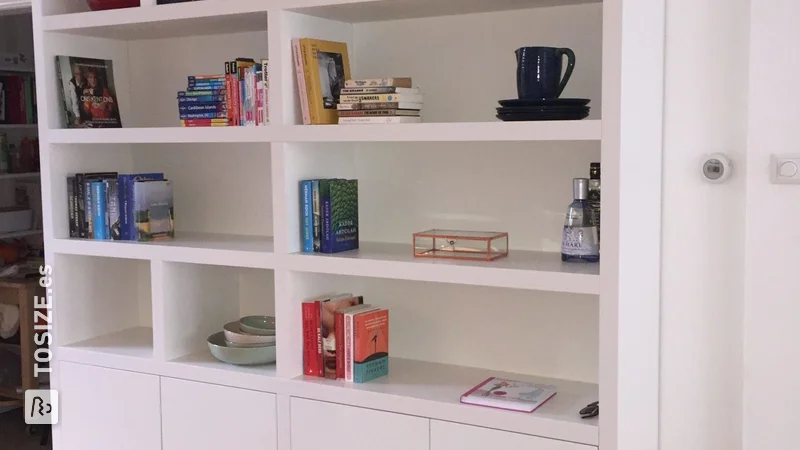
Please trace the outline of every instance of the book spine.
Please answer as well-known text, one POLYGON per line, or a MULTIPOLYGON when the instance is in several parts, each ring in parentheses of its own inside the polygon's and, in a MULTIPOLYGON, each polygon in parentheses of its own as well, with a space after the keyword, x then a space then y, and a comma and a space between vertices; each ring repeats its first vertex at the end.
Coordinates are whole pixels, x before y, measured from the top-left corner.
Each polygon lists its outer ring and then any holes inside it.
POLYGON ((93 229, 94 223, 93 196, 93 192, 91 186, 91 181, 84 181, 85 205, 85 212, 87 227, 87 239, 94 239, 94 231, 93 229))
POLYGON ((412 117, 419 116, 419 112, 417 111, 389 109, 383 109, 379 110, 360 110, 348 111, 344 110, 339 112, 339 117, 354 117, 377 116, 407 116, 412 117))
POLYGON ((215 102, 206 103, 184 104, 179 106, 179 112, 183 113, 204 112, 227 112, 227 108, 225 103, 215 102))
POLYGON ((104 186, 103 182, 91 182, 92 224, 93 239, 98 240, 105 240, 106 238, 105 226, 106 220, 106 199, 104 186))
POLYGON ((320 180, 320 193, 321 215, 321 253, 332 253, 332 247, 331 236, 332 232, 331 215, 331 209, 330 186, 331 180, 320 180))
POLYGON ((120 236, 123 241, 131 240, 129 226, 130 221, 129 204, 129 189, 130 177, 126 175, 120 175, 118 179, 118 192, 120 209, 120 236))
POLYGON ((225 62, 225 73, 226 83, 225 87, 226 91, 226 102, 227 110, 232 112, 227 117, 229 126, 234 126, 234 117, 232 113, 233 109, 233 89, 232 66, 233 62, 225 62))
POLYGON ((315 358, 316 362, 316 376, 324 377, 323 352, 322 334, 321 305, 320 301, 314 301, 315 310, 314 312, 315 316, 316 352, 315 358))
POLYGON ((313 239, 313 252, 321 252, 321 208, 319 190, 319 180, 312 180, 312 217, 313 239))
POLYGON ((196 75, 192 76, 187 76, 187 83, 193 83, 199 80, 205 80, 218 82, 224 79, 224 75, 196 75))
POLYGON ((107 239, 116 240, 121 240, 120 227, 120 216, 119 187, 118 179, 111 179, 105 181, 106 194, 108 207, 107 212, 108 223, 107 226, 109 235, 108 235, 107 239))
POLYGON ((269 123, 269 61, 265 59, 266 60, 262 60, 263 95, 263 114, 262 125, 265 125, 269 123))
POLYGON ((353 320, 353 314, 348 314, 345 316, 344 331, 344 359, 345 381, 349 382, 353 381, 353 320))
POLYGON ((205 96, 219 97, 224 100, 227 96, 227 90, 223 88, 224 89, 204 90, 182 91, 178 91, 178 97, 181 98, 204 97, 205 96))
POLYGON ((68 210, 69 230, 69 234, 70 238, 74 238, 79 237, 78 232, 76 225, 77 223, 75 215, 75 194, 76 194, 74 189, 75 177, 67 177, 68 210))
POLYGON ((335 376, 336 379, 345 379, 345 366, 344 368, 345 360, 344 356, 345 334, 344 326, 345 328, 345 315, 340 311, 336 311, 334 316, 335 322, 335 361, 336 365, 335 376))
POLYGON ((181 125, 184 127, 225 127, 229 126, 227 119, 188 119, 186 120, 181 120, 181 125), (223 122, 219 122, 218 120, 224 120, 223 122))
POLYGON ((202 96, 184 96, 178 98, 178 103, 181 104, 206 103, 220 103, 226 106, 226 111, 227 109, 226 95, 204 95, 202 96))
POLYGON ((26 93, 25 84, 25 79, 19 76, 18 81, 18 96, 19 120, 15 123, 23 124, 27 123, 26 93))
POLYGON ((375 78, 373 79, 351 80, 345 80, 345 88, 375 87, 411 87, 411 78, 375 78))
POLYGON ((306 180, 302 182, 302 205, 303 219, 302 226, 303 252, 314 252, 313 220, 312 180, 306 180))
POLYGON ((238 103, 239 109, 239 114, 238 125, 242 126, 246 125, 246 116, 245 112, 246 108, 245 106, 246 100, 246 94, 245 89, 246 85, 244 73, 246 69, 242 71, 241 70, 242 74, 239 79, 239 99, 238 103))
POLYGON ((338 120, 340 124, 392 124, 415 123, 421 123, 421 117, 406 116, 367 117, 363 116, 361 117, 342 117, 338 120))
POLYGON ((394 102, 421 103, 423 102, 423 98, 421 94, 364 94, 342 95, 340 97, 340 103, 389 103, 394 102))
POLYGON ((292 41, 295 66, 300 104, 302 113, 303 123, 305 125, 311 124, 308 100, 308 94, 303 66, 303 56, 299 38, 292 41))
POLYGON ((79 235, 80 238, 88 238, 88 220, 87 222, 85 207, 86 203, 85 180, 84 174, 78 173, 76 176, 76 204, 78 213, 79 235))
POLYGON ((195 90, 203 88, 214 89, 219 89, 225 86, 225 79, 221 79, 217 80, 190 82, 186 86, 195 90))
POLYGON ((304 302, 302 306, 303 334, 303 352, 304 374, 308 376, 317 376, 318 372, 317 368, 316 347, 316 323, 315 318, 317 315, 314 302, 304 302))
POLYGON ((26 124, 34 124, 33 105, 33 79, 30 77, 25 77, 25 92, 26 114, 26 124))
POLYGON ((195 119, 203 119, 226 118, 227 116, 227 112, 202 112, 198 113, 192 112, 194 113, 180 113, 178 117, 182 120, 195 119))
POLYGON ((302 62, 305 88, 309 114, 309 124, 320 124, 321 120, 317 106, 319 105, 321 94, 318 96, 313 79, 314 75, 319 76, 318 74, 314 74, 312 70, 313 65, 311 60, 313 55, 312 49, 301 40, 300 41, 300 47, 302 58, 302 62))

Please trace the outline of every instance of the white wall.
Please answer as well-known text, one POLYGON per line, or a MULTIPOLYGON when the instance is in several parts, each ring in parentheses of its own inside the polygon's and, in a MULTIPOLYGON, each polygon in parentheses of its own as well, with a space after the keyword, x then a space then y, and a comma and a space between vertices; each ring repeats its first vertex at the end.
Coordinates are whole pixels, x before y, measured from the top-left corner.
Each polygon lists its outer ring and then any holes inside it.
POLYGON ((800 402, 800 332, 797 325, 800 314, 800 295, 797 290, 800 265, 800 185, 771 185, 768 176, 769 155, 785 153, 800 154, 800 113, 796 106, 800 100, 797 78, 800 70, 800 55, 796 49, 800 40, 800 4, 795 0, 752 0, 750 21, 751 33, 750 107, 747 164, 747 217, 745 247, 746 271, 744 314, 744 437, 744 450, 777 450, 798 448, 796 417, 797 406, 800 402))
MULTIPOLYGON (((666 91, 663 184, 661 394, 660 441, 662 450, 735 450, 741 448, 742 322, 743 304, 745 173, 743 164, 746 150, 747 114, 749 0, 667 0, 666 91), (699 168, 703 155, 715 151, 727 152, 739 163, 734 178, 722 185, 707 184, 702 179, 699 168)), ((765 450, 790 448, 761 446, 765 450)))

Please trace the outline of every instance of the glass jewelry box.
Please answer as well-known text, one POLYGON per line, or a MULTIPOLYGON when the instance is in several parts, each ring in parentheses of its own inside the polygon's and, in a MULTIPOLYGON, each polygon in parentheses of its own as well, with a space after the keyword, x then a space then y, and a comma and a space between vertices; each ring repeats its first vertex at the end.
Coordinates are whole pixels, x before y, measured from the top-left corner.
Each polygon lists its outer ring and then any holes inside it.
POLYGON ((508 255, 508 232, 492 232, 453 230, 432 229, 413 234, 414 257, 422 257, 480 261, 491 261, 508 255))

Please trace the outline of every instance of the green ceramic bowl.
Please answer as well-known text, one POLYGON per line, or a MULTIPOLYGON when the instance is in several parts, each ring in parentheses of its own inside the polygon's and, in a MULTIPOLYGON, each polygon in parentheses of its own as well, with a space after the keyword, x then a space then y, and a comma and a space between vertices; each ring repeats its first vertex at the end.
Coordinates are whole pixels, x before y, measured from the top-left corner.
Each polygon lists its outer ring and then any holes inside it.
POLYGON ((238 365, 258 365, 274 363, 276 360, 276 346, 272 346, 245 348, 239 348, 229 347, 226 343, 223 331, 211 335, 208 339, 208 347, 213 356, 219 360, 226 363, 238 365))
POLYGON ((246 333, 264 336, 275 336, 275 318, 270 316, 246 316, 239 320, 240 329, 246 333))

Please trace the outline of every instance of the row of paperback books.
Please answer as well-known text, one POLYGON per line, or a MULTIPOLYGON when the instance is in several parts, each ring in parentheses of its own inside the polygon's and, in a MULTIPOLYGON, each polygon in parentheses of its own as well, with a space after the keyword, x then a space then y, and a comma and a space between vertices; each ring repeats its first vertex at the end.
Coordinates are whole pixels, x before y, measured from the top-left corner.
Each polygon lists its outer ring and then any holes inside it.
POLYGON ((178 92, 178 106, 181 123, 185 127, 212 126, 265 126, 269 123, 268 104, 268 60, 262 59, 258 64, 254 59, 239 58, 225 63, 225 73, 216 75, 199 75, 189 76, 186 90, 178 92))
POLYGON ((301 181, 300 186, 302 219, 301 224, 301 235, 304 252, 336 253, 359 248, 358 180, 352 180, 340 179, 316 179, 301 181))
POLYGON ((334 379, 342 379, 349 382, 362 383, 387 375, 389 370, 389 310, 363 303, 363 296, 355 297, 351 294, 340 294, 333 296, 325 296, 302 303, 304 375, 334 379))
POLYGON ((32 76, 10 75, 0 76, 0 124, 37 124, 37 105, 35 89, 35 78, 32 76))
POLYGON ((119 174, 115 172, 95 172, 93 173, 80 173, 67 177, 68 213, 70 237, 103 240, 146 241, 174 238, 174 215, 172 183, 160 173, 119 174))
POLYGON ((418 88, 412 87, 412 78, 382 78, 376 79, 347 80, 341 93, 337 107, 339 119, 338 124, 379 124, 420 123, 423 97, 418 88))

